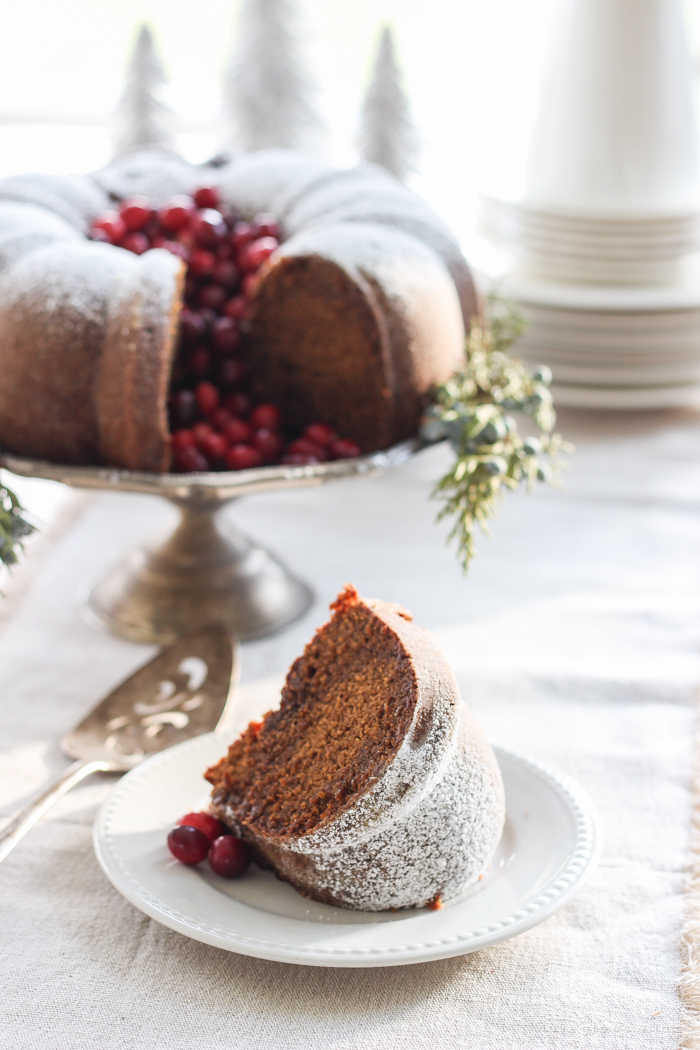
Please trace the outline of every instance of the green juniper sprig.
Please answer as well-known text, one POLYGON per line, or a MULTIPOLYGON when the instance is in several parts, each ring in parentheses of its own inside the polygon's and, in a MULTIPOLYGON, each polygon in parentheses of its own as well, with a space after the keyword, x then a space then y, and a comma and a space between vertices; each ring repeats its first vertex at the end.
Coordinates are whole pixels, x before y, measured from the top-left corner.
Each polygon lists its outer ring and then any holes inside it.
POLYGON ((17 497, 4 483, 0 477, 0 563, 8 567, 13 565, 17 562, 23 539, 35 531, 35 527, 24 517, 24 512, 17 497))
POLYGON ((515 489, 524 481, 530 489, 537 479, 556 484, 559 467, 558 454, 573 450, 553 429, 556 419, 550 389, 551 371, 544 367, 531 372, 523 362, 508 353, 508 349, 524 330, 523 321, 512 307, 497 300, 490 300, 491 330, 487 333, 477 324, 473 324, 467 344, 465 369, 453 376, 435 391, 435 400, 423 417, 421 433, 425 440, 434 441, 448 437, 456 454, 455 463, 436 485, 432 495, 444 503, 437 520, 450 517, 455 519, 448 540, 457 540, 459 560, 466 571, 474 554, 474 533, 477 524, 488 535, 488 520, 494 517, 504 488, 515 489), (520 435, 513 412, 531 417, 539 433, 533 437, 520 435))

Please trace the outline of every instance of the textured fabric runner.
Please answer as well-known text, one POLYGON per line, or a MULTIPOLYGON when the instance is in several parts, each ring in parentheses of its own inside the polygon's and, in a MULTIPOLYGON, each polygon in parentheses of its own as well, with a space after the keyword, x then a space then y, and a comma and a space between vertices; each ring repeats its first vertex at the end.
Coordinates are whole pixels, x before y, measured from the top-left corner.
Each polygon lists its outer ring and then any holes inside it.
MULTIPOLYGON (((519 938, 462 958, 395 968, 346 970, 298 967, 237 956, 187 939, 153 922, 122 899, 102 875, 92 852, 90 825, 112 782, 95 777, 69 795, 0 867, 3 930, 0 1009, 3 1048, 183 1050, 248 1047, 269 1050, 416 1050, 457 1047, 478 1050, 664 1048, 698 1045, 694 995, 700 976, 692 961, 700 911, 683 889, 693 862, 688 860, 700 639, 700 419, 695 416, 635 416, 614 421, 570 414, 560 427, 578 445, 563 490, 511 496, 467 580, 462 579, 426 496, 449 454, 436 448, 386 476, 312 490, 252 497, 234 509, 239 525, 278 553, 315 588, 318 602, 303 621, 278 636, 245 646, 241 704, 258 705, 267 678, 281 675, 325 616, 325 607, 344 582, 353 581, 362 593, 405 603, 418 623, 437 632, 468 700, 492 740, 557 765, 583 783, 600 809, 606 838, 601 866, 586 887, 558 914, 519 938)), ((95 498, 46 554, 39 573, 1 628, 0 805, 7 816, 67 764, 55 741, 109 689, 150 655, 150 650, 115 639, 79 618, 75 593, 145 534, 168 523, 173 511, 149 497, 110 495, 95 498)))

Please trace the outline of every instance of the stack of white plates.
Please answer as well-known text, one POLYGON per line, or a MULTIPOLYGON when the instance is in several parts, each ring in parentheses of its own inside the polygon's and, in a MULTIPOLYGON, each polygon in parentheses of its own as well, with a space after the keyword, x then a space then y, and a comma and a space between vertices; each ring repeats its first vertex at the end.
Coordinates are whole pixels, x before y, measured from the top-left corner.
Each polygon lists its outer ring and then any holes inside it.
POLYGON ((673 287, 589 287, 539 281, 512 273, 500 284, 499 293, 520 303, 529 327, 516 349, 529 363, 549 365, 554 375, 554 396, 558 404, 583 407, 640 409, 700 405, 700 271, 693 280, 692 272, 686 283, 673 287))
POLYGON ((684 257, 700 248, 700 218, 693 212, 622 215, 590 212, 586 214, 529 204, 486 199, 484 203, 481 220, 483 231, 490 240, 511 246, 515 251, 520 271, 534 279, 619 285, 674 283, 681 278, 684 257))

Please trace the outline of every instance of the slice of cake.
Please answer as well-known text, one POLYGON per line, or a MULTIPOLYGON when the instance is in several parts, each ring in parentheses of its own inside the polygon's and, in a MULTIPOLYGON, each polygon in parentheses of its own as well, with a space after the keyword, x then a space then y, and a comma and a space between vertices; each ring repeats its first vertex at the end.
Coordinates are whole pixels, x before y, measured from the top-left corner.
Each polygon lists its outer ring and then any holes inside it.
POLYGON ((349 585, 332 606, 332 620, 321 628, 289 671, 279 710, 269 712, 261 723, 251 723, 225 757, 205 774, 213 786, 212 812, 252 846, 258 861, 310 897, 330 904, 371 911, 435 904, 456 894, 484 872, 500 839, 505 817, 504 790, 496 759, 474 718, 460 701, 454 675, 430 633, 413 625, 410 614, 396 604, 362 599, 349 585))

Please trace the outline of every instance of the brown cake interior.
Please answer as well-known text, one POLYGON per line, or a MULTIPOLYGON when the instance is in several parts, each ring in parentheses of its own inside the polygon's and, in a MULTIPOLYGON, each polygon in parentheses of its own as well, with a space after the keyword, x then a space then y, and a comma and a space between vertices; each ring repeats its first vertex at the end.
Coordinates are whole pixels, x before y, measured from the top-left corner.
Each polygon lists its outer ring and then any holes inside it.
MULTIPOLYGON (((388 377, 386 333, 361 290, 337 264, 316 256, 286 257, 275 265, 260 286, 251 319, 248 362, 254 395, 277 404, 292 430, 300 430, 316 420, 324 420, 367 452, 386 447, 406 435, 397 431, 396 411, 388 377)), ((417 419, 410 420, 414 431, 417 419)))
POLYGON ((333 606, 332 620, 320 629, 290 670, 279 710, 267 714, 262 723, 253 723, 230 748, 228 754, 205 775, 214 786, 214 802, 231 808, 242 828, 278 836, 306 834, 344 810, 380 776, 398 751, 411 723, 417 696, 417 685, 412 665, 395 633, 359 599, 353 587, 347 587, 333 606))

